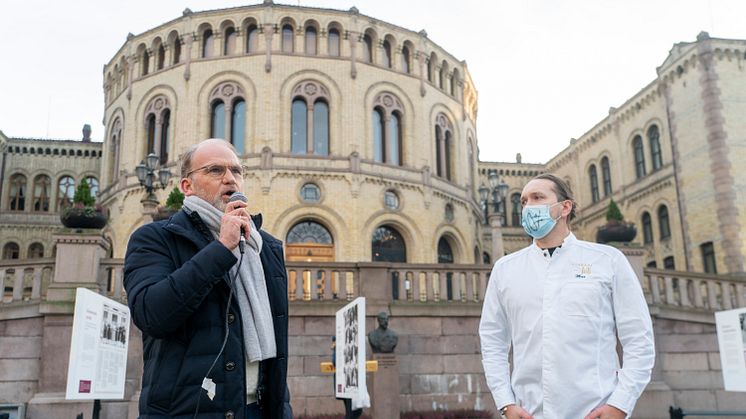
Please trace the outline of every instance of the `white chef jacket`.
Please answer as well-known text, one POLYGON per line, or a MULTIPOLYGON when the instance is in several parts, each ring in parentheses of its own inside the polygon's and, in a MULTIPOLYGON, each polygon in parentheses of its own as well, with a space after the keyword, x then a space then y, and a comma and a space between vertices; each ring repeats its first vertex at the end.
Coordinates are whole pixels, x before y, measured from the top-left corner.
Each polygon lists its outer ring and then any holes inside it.
POLYGON ((639 281, 625 256, 613 247, 577 240, 571 232, 553 255, 534 244, 498 260, 493 268, 486 293, 479 330, 484 372, 497 408, 512 404, 518 404, 536 419, 581 419, 597 406, 609 403, 630 415, 638 398, 649 381, 655 358, 652 323, 639 281), (623 348, 623 368, 620 368, 616 347, 617 334, 623 348), (511 344, 513 349, 513 368, 511 377, 508 357, 511 344))

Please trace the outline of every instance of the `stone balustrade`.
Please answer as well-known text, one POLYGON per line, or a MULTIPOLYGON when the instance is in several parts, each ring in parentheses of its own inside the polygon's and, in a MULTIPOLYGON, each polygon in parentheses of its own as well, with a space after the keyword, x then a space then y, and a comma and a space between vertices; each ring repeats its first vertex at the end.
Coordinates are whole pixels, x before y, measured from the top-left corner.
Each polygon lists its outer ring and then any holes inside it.
POLYGON ((28 259, 4 260, 0 261, 0 283, 2 286, 2 294, 0 300, 0 304, 15 304, 19 302, 26 302, 30 301, 39 302, 45 294, 46 288, 51 279, 55 262, 54 258, 45 258, 43 259, 28 259))

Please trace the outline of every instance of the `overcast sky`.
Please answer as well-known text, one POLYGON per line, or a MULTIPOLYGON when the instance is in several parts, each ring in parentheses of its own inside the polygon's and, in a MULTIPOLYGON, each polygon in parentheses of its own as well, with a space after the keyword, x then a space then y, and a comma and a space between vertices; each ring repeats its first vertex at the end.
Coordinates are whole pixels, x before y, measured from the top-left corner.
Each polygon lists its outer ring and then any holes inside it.
MULTIPOLYGON (((481 161, 513 161, 520 151, 524 162, 545 162, 602 119, 611 106, 618 106, 656 78, 656 67, 663 62, 674 43, 694 41, 700 30, 708 31, 712 37, 746 39, 746 0, 448 0, 298 0, 280 3, 347 10, 354 5, 364 14, 413 30, 426 29, 428 37, 459 59, 465 60, 479 92, 478 137, 481 161)), ((98 0, 72 1, 10 0, 0 5, 0 130, 13 137, 80 139, 83 123, 91 123, 94 140, 101 140, 103 111, 102 68, 124 42, 128 31, 137 34, 180 16, 185 6, 197 11, 252 4, 233 0, 132 0, 124 1, 98 0)))

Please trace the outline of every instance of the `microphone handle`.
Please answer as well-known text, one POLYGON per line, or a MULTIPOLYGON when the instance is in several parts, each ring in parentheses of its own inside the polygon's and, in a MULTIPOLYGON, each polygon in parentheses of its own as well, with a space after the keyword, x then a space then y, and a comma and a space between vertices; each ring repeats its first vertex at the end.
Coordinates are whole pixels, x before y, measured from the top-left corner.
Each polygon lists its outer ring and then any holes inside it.
POLYGON ((246 241, 245 236, 245 231, 243 227, 241 227, 240 230, 241 236, 240 234, 239 249, 240 253, 243 254, 246 241))

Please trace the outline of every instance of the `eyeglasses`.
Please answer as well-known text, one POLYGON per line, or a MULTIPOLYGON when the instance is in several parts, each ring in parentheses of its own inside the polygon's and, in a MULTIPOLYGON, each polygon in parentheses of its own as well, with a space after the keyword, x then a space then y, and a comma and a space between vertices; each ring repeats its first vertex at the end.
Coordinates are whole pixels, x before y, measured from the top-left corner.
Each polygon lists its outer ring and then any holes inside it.
POLYGON ((211 164, 189 171, 186 175, 187 177, 193 173, 202 170, 206 174, 211 177, 216 178, 221 178, 225 175, 227 170, 230 170, 234 177, 243 177, 244 171, 244 167, 236 165, 231 165, 227 166, 223 165, 211 164))

